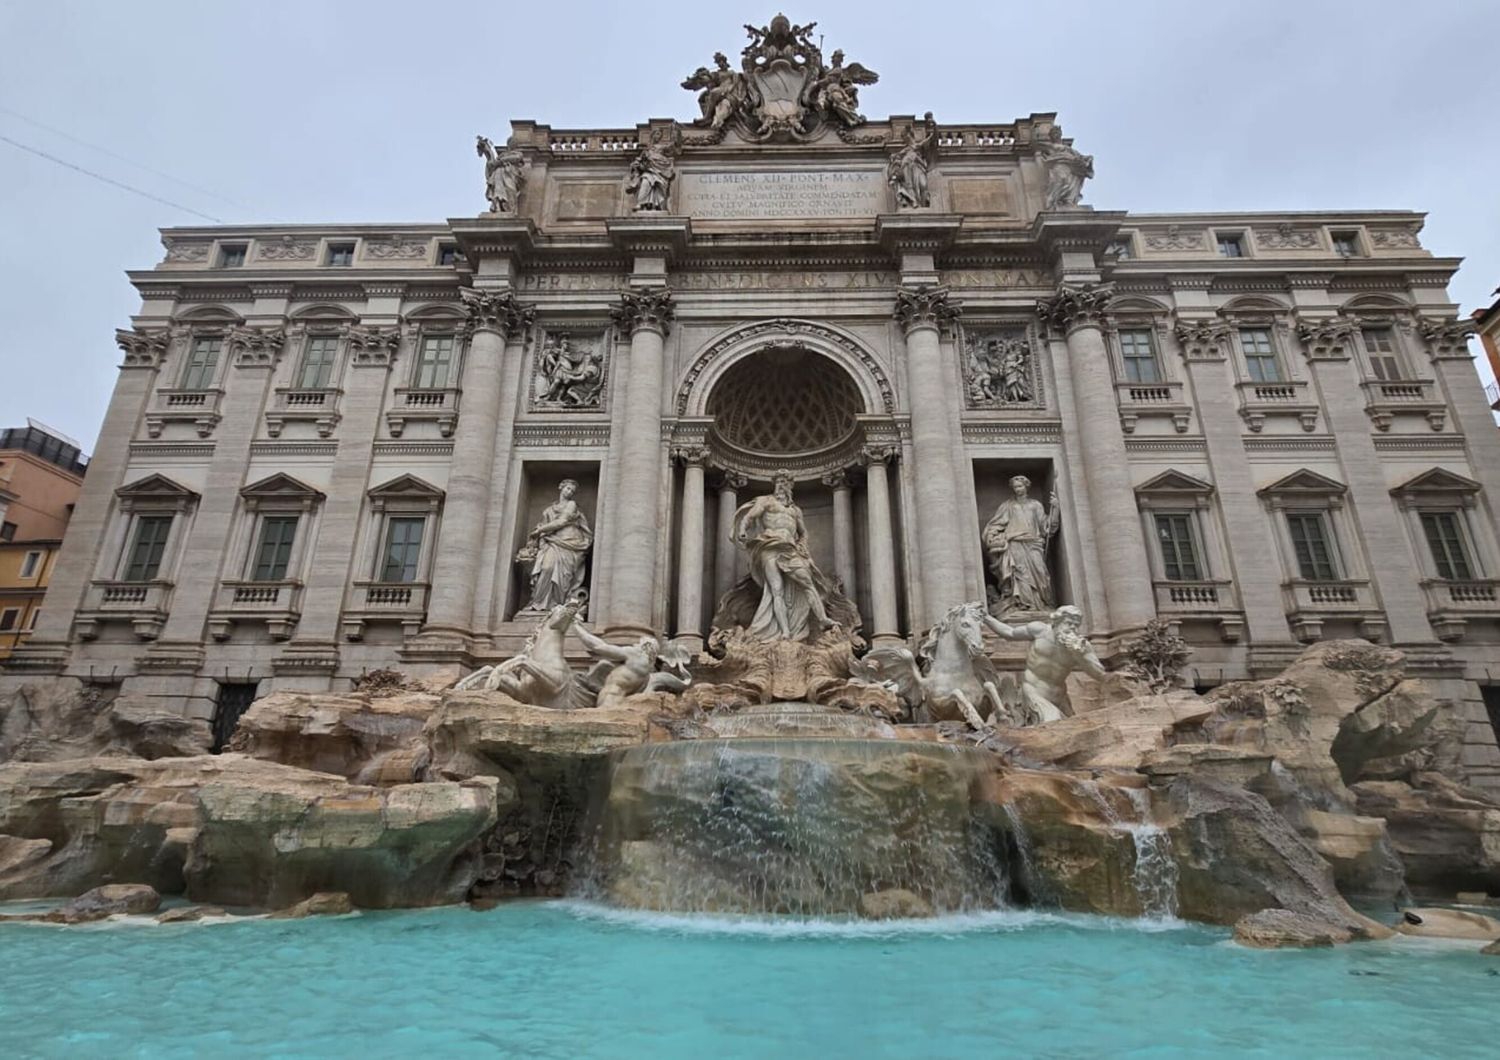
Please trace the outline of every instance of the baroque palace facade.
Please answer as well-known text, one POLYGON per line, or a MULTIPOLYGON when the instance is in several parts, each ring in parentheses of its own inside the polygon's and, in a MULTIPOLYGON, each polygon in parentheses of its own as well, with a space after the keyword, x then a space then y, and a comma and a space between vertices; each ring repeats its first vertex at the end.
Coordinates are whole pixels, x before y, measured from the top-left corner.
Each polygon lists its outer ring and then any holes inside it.
POLYGON ((1275 672, 1311 639, 1359 635, 1407 650, 1410 667, 1461 690, 1472 711, 1474 765, 1500 765, 1482 707, 1487 684, 1500 678, 1500 441, 1446 285, 1459 263, 1423 248, 1419 212, 1132 214, 1079 203, 1093 160, 1073 149, 1050 113, 1002 124, 948 125, 907 116, 867 121, 856 107, 874 72, 823 57, 806 30, 778 20, 754 34, 737 67, 719 58, 684 82, 701 93, 696 121, 651 120, 633 129, 565 130, 518 120, 502 148, 480 138, 489 210, 438 224, 168 228, 159 265, 129 274, 143 305, 119 339, 125 360, 38 627, 0 681, 57 673, 117 682, 202 717, 253 688, 343 689, 368 668, 458 672, 512 655, 535 624, 537 548, 564 507, 589 623, 614 638, 650 631, 701 650, 713 629, 714 605, 742 572, 728 531, 735 508, 789 472, 818 567, 838 575, 872 643, 913 640, 956 603, 984 599, 1000 609, 1008 575, 985 528, 1021 474, 1041 504, 1047 603, 1079 605, 1102 657, 1158 615, 1191 643, 1199 684, 1275 672))

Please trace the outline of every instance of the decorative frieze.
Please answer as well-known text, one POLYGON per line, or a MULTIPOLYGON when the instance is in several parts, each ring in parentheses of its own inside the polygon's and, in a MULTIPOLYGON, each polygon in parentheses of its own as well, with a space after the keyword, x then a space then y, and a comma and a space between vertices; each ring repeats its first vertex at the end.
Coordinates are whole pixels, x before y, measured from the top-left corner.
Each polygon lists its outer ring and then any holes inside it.
POLYGON ((1024 324, 970 330, 966 328, 963 337, 965 392, 967 406, 971 409, 993 409, 1015 407, 1038 407, 1042 405, 1041 376, 1037 369, 1037 357, 1030 330, 1024 324))
POLYGON ((595 424, 581 425, 575 422, 558 423, 533 423, 517 425, 513 433, 513 444, 519 448, 539 448, 562 447, 567 448, 590 447, 607 447, 610 440, 610 427, 606 424, 595 424))
POLYGON ((425 238, 417 239, 408 239, 398 234, 389 237, 366 240, 363 244, 362 251, 364 257, 379 261, 402 260, 407 261, 427 259, 430 251, 430 240, 425 238))
POLYGON ((1167 436, 1144 436, 1124 438, 1124 444, 1127 454, 1165 454, 1206 453, 1207 449, 1205 441, 1200 438, 1178 438, 1167 436))
POLYGON ((1401 228, 1371 228, 1368 232, 1371 244, 1374 248, 1383 250, 1392 249, 1420 249, 1420 243, 1418 237, 1419 227, 1403 227, 1401 228))
POLYGON ((632 335, 639 330, 653 330, 665 336, 675 316, 675 304, 670 289, 663 287, 638 291, 626 291, 621 293, 619 303, 611 308, 611 317, 624 334, 632 335))
POLYGON ((185 458, 198 459, 206 459, 212 456, 215 446, 212 442, 195 443, 191 442, 154 442, 136 441, 131 443, 129 451, 132 459, 143 458, 156 458, 176 460, 185 458))
POLYGON ((606 332, 559 331, 548 329, 537 356, 533 374, 530 405, 533 410, 602 411, 606 380, 608 336, 606 332))
POLYGON ((283 457, 294 456, 311 456, 331 458, 337 453, 338 443, 334 441, 290 441, 286 442, 268 441, 255 441, 249 445, 251 456, 283 457))
POLYGON ((256 251, 257 260, 276 262, 310 262, 316 257, 317 240, 298 239, 289 234, 285 234, 278 241, 266 240, 258 241, 256 251))
POLYGON ((1321 242, 1318 231, 1312 228, 1299 228, 1287 223, 1282 223, 1272 228, 1255 228, 1253 232, 1256 245, 1267 250, 1313 250, 1318 248, 1321 242))
POLYGON ((908 334, 921 327, 931 327, 941 331, 957 322, 961 307, 951 299, 947 286, 923 285, 898 289, 894 310, 896 320, 908 334))
POLYGON ((1205 229, 1185 229, 1175 225, 1169 225, 1165 229, 1143 230, 1144 241, 1148 250, 1163 252, 1201 251, 1206 249, 1205 229))
POLYGON ((1061 287, 1052 297, 1039 300, 1036 304, 1037 313, 1044 322, 1063 336, 1081 327, 1101 328, 1114 295, 1113 286, 1109 284, 1086 284, 1061 287))
POLYGON ((183 241, 173 240, 166 242, 166 255, 164 260, 169 263, 180 264, 202 264, 208 262, 213 244, 209 241, 183 241))
POLYGON ((452 457, 454 446, 452 442, 427 441, 376 441, 372 446, 373 456, 390 456, 436 458, 452 457))
POLYGON ((1061 424, 1054 420, 1040 420, 1020 423, 1008 422, 964 421, 961 426, 961 436, 964 443, 978 445, 1047 445, 1060 444, 1062 439, 1061 424))

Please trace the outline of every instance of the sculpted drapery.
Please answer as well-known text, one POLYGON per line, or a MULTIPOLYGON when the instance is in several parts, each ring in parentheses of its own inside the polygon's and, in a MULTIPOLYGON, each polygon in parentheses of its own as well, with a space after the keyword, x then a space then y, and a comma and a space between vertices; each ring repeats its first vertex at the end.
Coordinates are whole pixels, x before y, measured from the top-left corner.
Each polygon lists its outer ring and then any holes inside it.
POLYGON ((584 588, 585 560, 594 538, 586 518, 574 499, 579 485, 569 478, 560 484, 559 499, 543 511, 541 522, 528 534, 528 548, 535 551, 530 573, 531 597, 527 610, 545 611, 571 600, 584 588))
POLYGON ((998 612, 1002 616, 1025 612, 1044 612, 1052 609, 1052 584, 1047 562, 1048 543, 1059 527, 1058 501, 1054 492, 1047 508, 1028 496, 1029 480, 1024 476, 1015 476, 1010 483, 1015 496, 1000 504, 984 528, 983 543, 999 588, 998 612))

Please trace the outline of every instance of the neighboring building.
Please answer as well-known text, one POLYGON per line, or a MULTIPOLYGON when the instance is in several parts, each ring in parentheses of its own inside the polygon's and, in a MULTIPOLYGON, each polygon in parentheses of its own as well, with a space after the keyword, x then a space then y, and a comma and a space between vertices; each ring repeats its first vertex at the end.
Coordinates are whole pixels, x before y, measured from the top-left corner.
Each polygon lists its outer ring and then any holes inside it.
POLYGON ((27 427, 0 430, 0 661, 6 658, 34 629, 64 531, 82 487, 86 463, 76 442, 31 420, 27 427))
MULTIPOLYGON (((1489 383, 1485 389, 1492 409, 1500 412, 1500 298, 1487 308, 1474 311, 1472 315, 1494 382, 1489 383)), ((1500 287, 1493 293, 1500 297, 1500 287)))
POLYGON ((120 340, 125 359, 47 610, 11 675, 119 673, 128 687, 204 717, 273 688, 344 688, 370 667, 453 672, 513 654, 530 631, 527 536, 568 478, 594 536, 585 576, 591 622, 619 637, 652 630, 700 647, 740 561, 727 539, 731 513, 782 469, 794 474, 815 560, 842 579, 872 641, 913 640, 952 606, 995 590, 980 531, 1021 473, 1039 499, 1058 493, 1061 523, 1048 559, 1058 601, 1079 604, 1104 655, 1157 615, 1182 631, 1199 684, 1277 672, 1308 640, 1359 635, 1402 647, 1411 668, 1471 705, 1471 766, 1500 768, 1480 699, 1500 651, 1500 442, 1446 286, 1459 264, 1421 247, 1422 214, 1400 211, 1134 214, 1077 205, 1092 160, 1072 150, 1051 113, 999 124, 929 125, 908 116, 864 123, 852 99, 863 68, 830 66, 806 37, 775 23, 750 43, 741 70, 699 71, 704 119, 693 128, 657 118, 631 129, 569 129, 518 120, 486 170, 491 212, 429 224, 285 225, 166 229, 164 261, 129 275, 143 303, 120 340))

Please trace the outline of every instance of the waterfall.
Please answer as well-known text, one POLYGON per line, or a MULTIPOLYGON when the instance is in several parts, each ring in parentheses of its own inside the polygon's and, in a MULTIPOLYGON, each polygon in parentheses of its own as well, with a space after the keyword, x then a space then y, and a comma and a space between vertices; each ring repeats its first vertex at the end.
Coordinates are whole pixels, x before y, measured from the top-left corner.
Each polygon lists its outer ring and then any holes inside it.
POLYGON ((1149 793, 1141 789, 1125 789, 1138 812, 1138 822, 1122 826, 1131 835, 1135 849, 1135 863, 1133 881, 1140 899, 1143 916, 1150 920, 1176 920, 1178 908, 1177 870, 1168 833, 1150 820, 1149 793))

